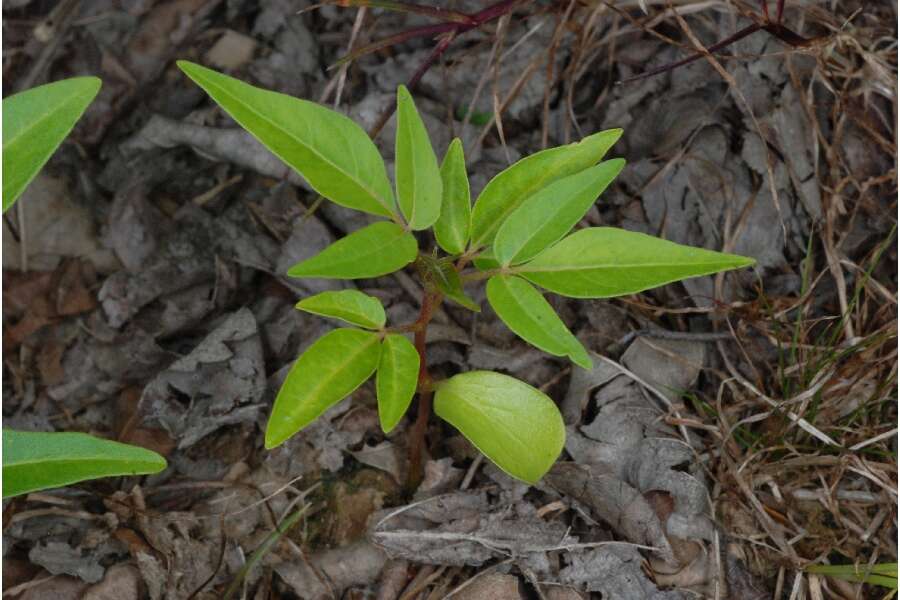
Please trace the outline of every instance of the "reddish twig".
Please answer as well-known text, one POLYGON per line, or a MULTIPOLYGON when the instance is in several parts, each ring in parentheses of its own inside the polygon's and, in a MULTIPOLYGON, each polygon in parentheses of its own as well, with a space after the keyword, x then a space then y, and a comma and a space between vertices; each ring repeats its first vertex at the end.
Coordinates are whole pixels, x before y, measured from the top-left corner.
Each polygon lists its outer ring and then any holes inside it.
MULTIPOLYGON (((398 33, 360 48, 341 58, 332 66, 338 66, 380 49, 418 37, 437 36, 438 42, 432 51, 406 83, 408 89, 413 89, 432 65, 436 63, 451 44, 457 37, 492 21, 512 11, 515 6, 526 0, 502 0, 474 14, 470 14, 389 0, 339 0, 336 4, 347 6, 377 6, 400 11, 432 16, 441 20, 439 24, 418 27, 398 33)), ((380 116, 369 132, 370 137, 376 138, 396 109, 396 105, 392 102, 380 116)))
POLYGON ((344 7, 366 7, 381 8, 398 12, 402 12, 437 18, 442 21, 467 24, 472 24, 472 16, 468 14, 457 11, 442 8, 397 1, 391 0, 338 0, 331 3, 344 7))
POLYGON ((724 49, 742 39, 758 31, 763 30, 777 38, 792 48, 807 47, 818 41, 818 38, 805 38, 781 24, 783 16, 784 0, 777 0, 776 15, 774 21, 770 17, 767 0, 761 0, 763 18, 758 22, 751 24, 728 37, 713 44, 703 51, 699 51, 685 58, 620 81, 616 84, 625 84, 667 72, 688 64, 724 49))
POLYGON ((431 413, 432 387, 432 380, 428 368, 426 352, 426 345, 427 327, 443 297, 438 293, 426 291, 422 303, 419 315, 412 327, 414 334, 414 343, 420 362, 417 389, 419 398, 417 418, 412 427, 408 438, 409 460, 409 467, 407 475, 407 490, 411 495, 421 482, 423 475, 422 459, 425 446, 425 437, 428 421, 431 413))

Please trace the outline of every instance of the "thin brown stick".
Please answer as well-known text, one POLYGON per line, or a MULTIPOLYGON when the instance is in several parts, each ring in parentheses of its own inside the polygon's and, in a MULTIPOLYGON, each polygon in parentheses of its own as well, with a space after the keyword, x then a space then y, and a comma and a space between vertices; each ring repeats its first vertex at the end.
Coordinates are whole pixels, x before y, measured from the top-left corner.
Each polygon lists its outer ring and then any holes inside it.
POLYGON ((420 360, 417 389, 419 397, 417 418, 411 429, 409 437, 409 467, 406 485, 408 493, 412 494, 421 482, 423 475, 422 461, 428 421, 431 413, 432 389, 432 380, 428 368, 426 350, 427 327, 433 316, 435 308, 439 305, 442 299, 440 294, 426 291, 418 318, 413 325, 414 335, 414 344, 420 360))

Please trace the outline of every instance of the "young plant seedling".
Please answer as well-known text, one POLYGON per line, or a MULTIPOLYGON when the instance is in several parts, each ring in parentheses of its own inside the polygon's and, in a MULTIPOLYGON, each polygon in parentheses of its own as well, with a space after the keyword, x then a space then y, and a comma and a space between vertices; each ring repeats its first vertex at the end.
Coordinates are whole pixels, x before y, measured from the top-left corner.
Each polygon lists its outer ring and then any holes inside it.
MULTIPOLYGON (((27 432, 2 429, 2 498, 6 498, 44 489, 59 487, 86 480, 110 476, 148 474, 159 472, 166 467, 166 459, 152 451, 79 433, 59 432, 27 432)), ((4 213, 10 208, 68 134, 100 89, 101 81, 95 77, 79 77, 44 85, 10 96, 2 101, 3 131, 3 168, 2 209, 4 213)))
POLYGON ((601 131, 572 144, 541 151, 523 159, 493 177, 472 206, 461 141, 453 139, 440 165, 407 88, 398 89, 394 186, 374 143, 358 125, 343 115, 307 101, 255 87, 184 60, 178 66, 244 128, 303 177, 315 191, 335 203, 374 215, 378 219, 288 270, 289 276, 343 279, 372 278, 414 265, 425 291, 417 321, 388 326, 380 301, 355 290, 322 293, 299 301, 297 308, 355 326, 335 329, 312 344, 294 364, 278 394, 265 433, 266 448, 277 447, 375 375, 380 426, 388 433, 406 412, 415 394, 419 395, 419 411, 409 437, 414 483, 433 395, 435 413, 451 424, 508 475, 535 484, 557 460, 565 440, 564 424, 555 403, 541 391, 506 374, 484 371, 465 372, 437 382, 429 371, 425 351, 426 332, 435 310, 445 298, 476 312, 480 307, 464 293, 463 282, 487 280, 487 300, 501 319, 523 340, 553 355, 567 357, 581 368, 592 368, 590 355, 551 307, 540 288, 571 298, 606 298, 638 292, 683 279, 752 265, 753 259, 680 245, 638 233, 602 226, 571 231, 624 166, 621 158, 599 162, 621 135, 621 130, 601 131), (421 246, 413 232, 432 230, 441 255, 421 246))

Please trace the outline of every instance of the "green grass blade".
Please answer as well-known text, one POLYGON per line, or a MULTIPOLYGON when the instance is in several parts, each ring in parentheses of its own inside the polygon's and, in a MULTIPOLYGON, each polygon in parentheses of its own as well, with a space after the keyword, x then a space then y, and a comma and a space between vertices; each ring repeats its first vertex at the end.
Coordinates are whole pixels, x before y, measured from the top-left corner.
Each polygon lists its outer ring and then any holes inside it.
POLYGON ((824 575, 848 581, 877 585, 894 590, 898 590, 897 574, 898 570, 897 563, 882 563, 873 565, 862 564, 858 565, 810 565, 804 570, 809 573, 824 575))

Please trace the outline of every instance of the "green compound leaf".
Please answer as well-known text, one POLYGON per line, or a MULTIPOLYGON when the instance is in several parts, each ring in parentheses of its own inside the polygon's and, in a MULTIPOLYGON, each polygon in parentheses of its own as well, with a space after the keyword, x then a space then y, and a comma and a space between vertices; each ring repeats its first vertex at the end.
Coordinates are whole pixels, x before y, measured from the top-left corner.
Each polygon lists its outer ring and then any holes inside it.
POLYGON ((305 427, 327 410, 350 394, 367 380, 375 371, 379 361, 381 347, 378 334, 361 330, 341 328, 330 332, 320 338, 301 355, 293 365, 278 394, 265 433, 265 448, 274 448, 305 427))
POLYGON ((440 170, 443 186, 443 196, 441 214, 434 226, 434 232, 438 245, 449 254, 456 255, 463 253, 469 240, 471 216, 471 205, 470 190, 462 144, 459 138, 454 138, 447 150, 440 170))
POLYGON ((622 129, 612 129, 593 134, 575 143, 545 150, 522 159, 498 174, 487 184, 477 199, 472 214, 471 247, 480 248, 490 245, 498 229, 508 216, 522 204, 524 200, 556 180, 579 172, 597 163, 622 134, 622 129))
POLYGON ((557 356, 567 356, 576 364, 586 369, 591 369, 593 365, 588 353, 579 341, 569 330, 540 292, 523 279, 513 276, 496 275, 490 278, 486 287, 488 301, 502 321, 516 334, 530 344, 550 354, 557 356))
POLYGON ((83 433, 65 432, 28 432, 3 429, 2 434, 2 463, 3 484, 2 495, 4 499, 39 490, 64 486, 83 481, 102 477, 158 473, 168 466, 163 457, 147 449, 95 437, 83 433))
POLYGON ((640 233, 613 228, 587 228, 571 234, 530 261, 512 270, 532 282, 561 295, 577 298, 605 298, 630 294, 684 279, 752 265, 755 261, 749 258, 681 245, 640 233))
POLYGON ((3 173, 2 196, 2 209, 5 213, 36 175, 69 133, 101 88, 101 80, 95 77, 78 77, 36 87, 10 96, 2 100, 2 159, 3 173))
POLYGON ((314 103, 256 87, 201 66, 185 61, 177 61, 179 68, 210 95, 228 114, 267 148, 306 179, 315 191, 337 204, 376 215, 394 217, 396 213, 393 195, 384 163, 375 145, 363 129, 346 116, 314 103))
POLYGON ((577 224, 599 196, 625 166, 625 160, 613 159, 556 181, 545 187, 525 200, 499 228, 493 246, 494 255, 504 266, 525 262, 559 240, 577 224))
POLYGON ((404 335, 388 334, 382 344, 381 354, 376 377, 376 384, 379 420, 384 433, 390 433, 404 415, 410 404, 417 388, 420 358, 413 344, 404 335))
POLYGON ((436 222, 441 212, 442 190, 441 174, 431 142, 424 124, 406 87, 400 85, 397 94, 397 126, 395 142, 395 176, 398 200, 402 211, 411 229, 416 230, 426 229, 436 222))
POLYGON ((296 308, 320 316, 336 318, 351 324, 370 329, 380 329, 384 327, 386 320, 384 308, 378 299, 356 290, 342 290, 340 291, 327 291, 302 300, 296 304, 296 308))
POLYGON ((395 223, 382 221, 364 227, 333 243, 318 254, 291 267, 287 274, 293 277, 314 277, 336 279, 348 279, 369 278, 384 275, 398 270, 415 260, 418 251, 417 242, 414 236, 395 223))
POLYGON ((457 375, 437 384, 434 405, 436 414, 453 425, 488 458, 509 475, 533 485, 547 472, 559 456, 565 440, 565 428, 561 415, 552 400, 538 389, 507 375, 485 371, 473 371, 457 375))

